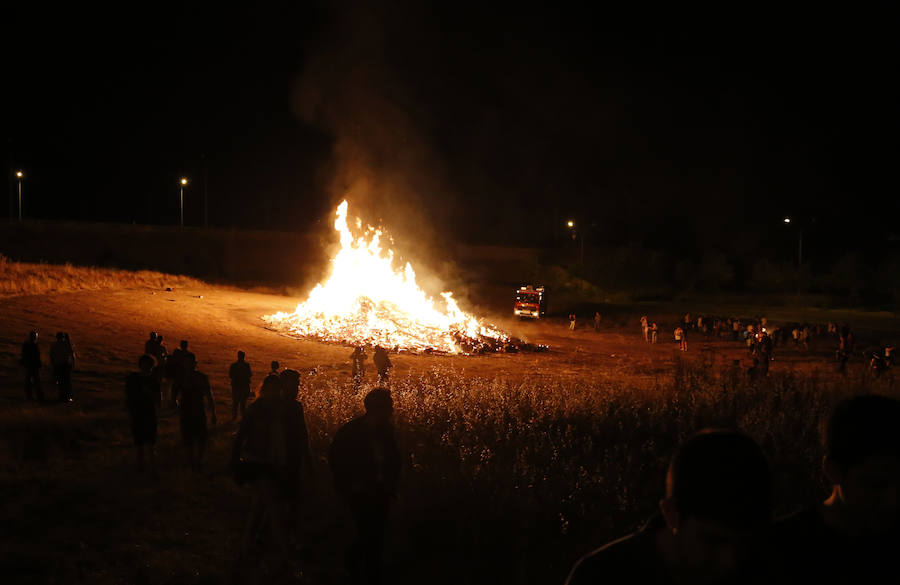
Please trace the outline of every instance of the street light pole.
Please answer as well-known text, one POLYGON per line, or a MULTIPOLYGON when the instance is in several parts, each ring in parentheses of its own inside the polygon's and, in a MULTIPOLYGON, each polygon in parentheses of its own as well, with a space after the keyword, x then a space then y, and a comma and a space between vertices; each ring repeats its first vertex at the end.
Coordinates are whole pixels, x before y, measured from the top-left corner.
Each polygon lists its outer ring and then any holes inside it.
POLYGON ((180 180, 180 230, 183 231, 184 225, 183 202, 183 196, 184 188, 188 183, 188 179, 183 177, 180 180))
MULTIPOLYGON (((797 251, 798 263, 798 270, 802 265, 803 238, 802 227, 798 226, 797 228, 798 232, 798 247, 797 251)), ((793 221, 791 217, 785 217, 783 221, 786 224, 791 224, 793 221)))
POLYGON ((575 228, 575 224, 574 220, 568 220, 565 225, 572 231, 572 235, 573 239, 577 238, 579 240, 580 254, 580 264, 583 265, 584 261, 584 233, 583 231, 579 233, 575 228))
POLYGON ((20 170, 16 172, 18 184, 18 222, 22 223, 23 219, 22 204, 22 186, 24 175, 23 171, 20 170))

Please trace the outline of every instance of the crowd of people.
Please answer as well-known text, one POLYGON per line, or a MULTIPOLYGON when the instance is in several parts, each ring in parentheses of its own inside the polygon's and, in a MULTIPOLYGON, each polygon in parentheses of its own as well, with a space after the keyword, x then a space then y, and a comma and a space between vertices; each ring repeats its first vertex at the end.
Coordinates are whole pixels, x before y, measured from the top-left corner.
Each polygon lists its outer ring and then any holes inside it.
MULTIPOLYGON (((289 574, 295 570, 288 545, 298 520, 302 493, 316 475, 303 406, 300 400, 301 373, 272 361, 255 397, 252 383, 253 371, 244 351, 237 351, 237 359, 228 368, 231 390, 232 423, 238 424, 232 442, 228 468, 237 483, 247 487, 253 494, 235 569, 239 582, 243 571, 253 570, 253 557, 269 556, 275 563, 267 568, 271 575, 289 574)), ((346 566, 351 582, 379 583, 389 508, 397 490, 401 459, 392 424, 393 400, 387 386, 392 365, 387 349, 376 345, 372 357, 378 375, 376 387, 364 395, 365 414, 346 423, 334 435, 327 456, 335 490, 353 517, 357 534, 346 553, 346 566)), ((216 404, 208 376, 197 368, 197 360, 185 339, 169 354, 162 336, 152 331, 137 362, 137 370, 125 377, 124 394, 138 471, 158 478, 155 450, 159 418, 166 407, 179 418, 180 437, 189 470, 195 473, 203 471, 210 424, 217 425, 216 404)), ((72 402, 71 375, 76 355, 67 333, 58 333, 49 355, 60 401, 72 402)), ((44 402, 40 373, 43 365, 37 332, 32 330, 22 348, 21 363, 24 370, 26 400, 44 402)), ((352 378, 357 390, 365 383, 365 347, 357 347, 351 356, 352 378)))
MULTIPOLYGON (((832 361, 839 372, 844 372, 848 362, 854 354, 862 357, 874 376, 879 376, 892 368, 894 346, 889 343, 860 353, 855 335, 848 325, 831 322, 826 323, 790 322, 779 324, 772 323, 764 316, 744 318, 685 313, 672 327, 672 338, 680 351, 688 352, 688 339, 698 337, 705 342, 716 341, 734 341, 745 346, 752 364, 747 370, 749 377, 756 378, 768 375, 770 364, 775 358, 775 349, 789 347, 809 351, 815 346, 820 348, 829 343, 833 348, 832 361)), ((661 324, 645 315, 639 318, 642 340, 654 346, 660 342, 661 324)), ((595 331, 600 333, 603 321, 600 312, 595 312, 592 322, 595 331)), ((568 331, 576 331, 577 314, 571 313, 568 317, 568 331)))
MULTIPOLYGON (((773 478, 766 455, 753 439, 736 430, 706 429, 683 441, 671 459, 657 514, 636 532, 585 555, 571 570, 566 585, 627 582, 650 583, 896 583, 893 554, 900 544, 900 400, 876 395, 861 395, 842 401, 831 415, 824 438, 823 473, 832 488, 828 497, 787 517, 774 521, 773 478)), ((236 482, 252 491, 250 509, 237 556, 236 575, 251 568, 256 556, 268 554, 270 575, 297 573, 290 546, 302 502, 301 493, 314 481, 315 471, 301 394, 301 374, 274 361, 254 397, 253 371, 245 353, 240 350, 228 370, 232 393, 232 421, 238 425, 233 437, 228 467, 236 482)), ((402 458, 392 425, 393 401, 387 385, 391 365, 387 350, 376 346, 373 357, 380 384, 364 396, 365 413, 340 427, 331 440, 327 458, 335 491, 355 521, 356 535, 345 554, 350 582, 379 583, 390 508, 397 491, 402 458)), ((194 472, 202 470, 209 423, 217 424, 215 401, 208 377, 197 368, 197 360, 185 339, 171 355, 155 331, 145 343, 135 371, 125 378, 125 398, 139 470, 156 475, 155 447, 160 409, 167 405, 177 413, 188 466, 194 472)), ((768 335, 770 324, 762 318, 749 321, 710 319, 711 329, 736 332, 757 360, 765 360, 785 336, 768 335)), ((50 354, 61 401, 72 400, 71 374, 75 353, 68 335, 59 332, 50 354)), ((27 398, 41 400, 40 383, 41 358, 35 331, 21 348, 27 398)), ((356 347, 350 357, 352 382, 358 387, 365 381, 366 348, 356 347)), ((847 327, 829 328, 824 335, 838 335, 841 351, 852 351, 853 335, 847 327)), ((644 316, 640 318, 644 341, 655 343, 656 324, 644 316)), ((705 318, 689 324, 687 318, 678 326, 684 331, 703 331, 705 318)))

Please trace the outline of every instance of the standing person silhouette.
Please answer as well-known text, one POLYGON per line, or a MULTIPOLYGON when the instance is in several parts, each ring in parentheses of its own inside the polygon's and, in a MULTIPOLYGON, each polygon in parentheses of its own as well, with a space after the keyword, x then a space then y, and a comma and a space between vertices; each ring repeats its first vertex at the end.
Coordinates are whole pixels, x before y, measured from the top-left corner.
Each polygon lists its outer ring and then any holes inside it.
POLYGON ((146 451, 148 456, 150 473, 156 476, 155 453, 155 444, 157 436, 157 406, 160 394, 159 384, 153 373, 154 360, 151 356, 144 354, 139 359, 139 372, 133 373, 127 377, 125 386, 126 404, 130 419, 132 436, 135 444, 138 471, 143 471, 146 451))
POLYGON ((171 386, 171 406, 175 409, 176 393, 176 387, 181 379, 187 372, 186 364, 189 358, 195 362, 195 355, 188 350, 188 340, 181 340, 178 348, 176 348, 166 361, 166 377, 169 381, 171 386))
POLYGON ((389 390, 375 387, 364 399, 365 414, 348 422, 337 431, 329 450, 328 458, 337 491, 350 510, 358 532, 347 552, 347 568, 353 582, 380 583, 383 548, 391 500, 396 497, 401 461, 392 423, 393 403, 389 390))
POLYGON ((27 339, 22 346, 20 363, 23 367, 25 376, 24 385, 25 395, 27 400, 31 401, 36 399, 39 402, 43 402, 44 396, 41 384, 40 371, 42 364, 40 350, 38 343, 38 332, 31 330, 27 339))
POLYGON ((237 351, 237 361, 232 364, 229 369, 229 376, 231 381, 232 395, 232 421, 237 420, 238 410, 243 418, 247 399, 251 396, 251 383, 252 373, 250 365, 245 360, 245 352, 237 351))
POLYGON ((50 353, 50 359, 53 370, 54 379, 58 392, 58 400, 61 402, 73 402, 71 383, 71 377, 74 361, 74 355, 71 346, 63 332, 56 333, 56 342, 51 346, 50 353))
POLYGON ((282 571, 289 566, 289 556, 286 521, 288 500, 295 488, 292 472, 298 449, 294 436, 296 410, 288 408, 282 395, 282 385, 277 375, 269 374, 262 383, 258 398, 248 407, 233 441, 230 466, 235 472, 236 481, 250 485, 253 493, 250 511, 241 542, 238 558, 237 571, 246 571, 250 569, 249 563, 255 541, 260 538, 263 545, 276 553, 276 571, 282 571))
POLYGON ((387 350, 380 345, 376 345, 373 356, 373 361, 376 367, 378 375, 378 385, 386 385, 388 382, 389 374, 389 370, 393 367, 390 359, 387 350))
POLYGON ((363 346, 357 346, 352 353, 350 357, 351 357, 352 370, 351 374, 354 385, 354 387, 358 389, 365 380, 365 366, 366 354, 363 346))
POLYGON ((178 407, 180 418, 180 427, 188 465, 192 472, 200 472, 203 468, 203 461, 208 433, 205 402, 207 402, 212 424, 216 424, 215 404, 207 376, 196 369, 196 360, 194 354, 188 352, 184 357, 182 362, 184 371, 173 387, 173 396, 178 407))

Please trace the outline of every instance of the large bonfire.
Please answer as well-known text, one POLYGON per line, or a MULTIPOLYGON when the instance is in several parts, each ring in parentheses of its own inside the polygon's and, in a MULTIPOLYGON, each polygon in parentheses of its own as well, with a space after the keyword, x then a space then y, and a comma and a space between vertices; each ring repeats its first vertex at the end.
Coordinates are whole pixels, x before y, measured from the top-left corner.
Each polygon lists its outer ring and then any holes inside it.
MULTIPOLYGON (((347 222, 348 203, 344 201, 337 207, 334 227, 340 236, 340 250, 331 261, 331 273, 325 282, 317 284, 305 302, 300 303, 293 313, 280 312, 262 318, 272 328, 295 336, 352 345, 380 345, 389 349, 418 352, 429 351, 453 354, 487 351, 501 351, 515 347, 507 334, 461 310, 450 292, 441 292, 442 302, 436 302, 417 286, 414 270, 408 261, 402 269, 393 267, 394 253, 381 247, 382 231, 369 228, 364 236, 354 239, 347 222)), ((357 219, 357 229, 363 225, 357 219)))

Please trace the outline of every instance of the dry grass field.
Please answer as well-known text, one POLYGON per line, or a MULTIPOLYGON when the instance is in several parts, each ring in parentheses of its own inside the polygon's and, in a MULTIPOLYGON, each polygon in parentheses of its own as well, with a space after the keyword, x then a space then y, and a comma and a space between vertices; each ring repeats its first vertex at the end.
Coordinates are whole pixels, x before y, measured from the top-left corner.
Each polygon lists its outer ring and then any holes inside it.
MULTIPOLYGON (((263 328, 260 315, 293 308, 296 298, 212 286, 164 275, 2 263, 0 286, 0 572, 5 583, 227 583, 250 496, 224 472, 232 432, 226 371, 237 349, 245 350, 259 383, 270 359, 305 372, 302 391, 317 469, 315 485, 307 487, 295 554, 305 583, 341 583, 342 551, 351 534, 349 521, 334 494, 324 457, 336 427, 362 411, 362 394, 350 385, 349 348, 292 339, 263 328), (177 418, 165 410, 160 418, 159 479, 136 473, 123 403, 123 378, 133 369, 150 330, 160 331, 170 350, 186 338, 213 386, 220 423, 212 432, 207 472, 193 476, 186 470, 178 443, 177 418), (74 405, 24 403, 18 357, 21 342, 32 327, 40 332, 44 356, 55 331, 69 332, 78 352, 74 405)), ((749 365, 745 348, 731 341, 694 341, 686 355, 675 350, 666 329, 656 347, 640 341, 636 314, 623 311, 608 316, 600 333, 584 327, 570 333, 562 321, 527 323, 497 318, 497 323, 530 341, 549 344, 550 352, 463 357, 393 355, 397 431, 405 455, 401 493, 392 514, 385 573, 389 583, 561 583, 572 562, 582 553, 633 528, 652 513, 662 489, 666 460, 680 439, 703 426, 737 426, 761 442, 775 470, 778 512, 787 512, 824 494, 819 472, 818 427, 835 401, 854 393, 873 392, 900 395, 891 373, 875 380, 857 356, 844 376, 833 372, 831 340, 817 339, 809 350, 779 347, 768 379, 753 382, 730 366, 735 358, 749 365)), ((48 371, 44 373, 45 391, 53 397, 48 371)), ((653 316, 671 323, 674 314, 653 316)))

